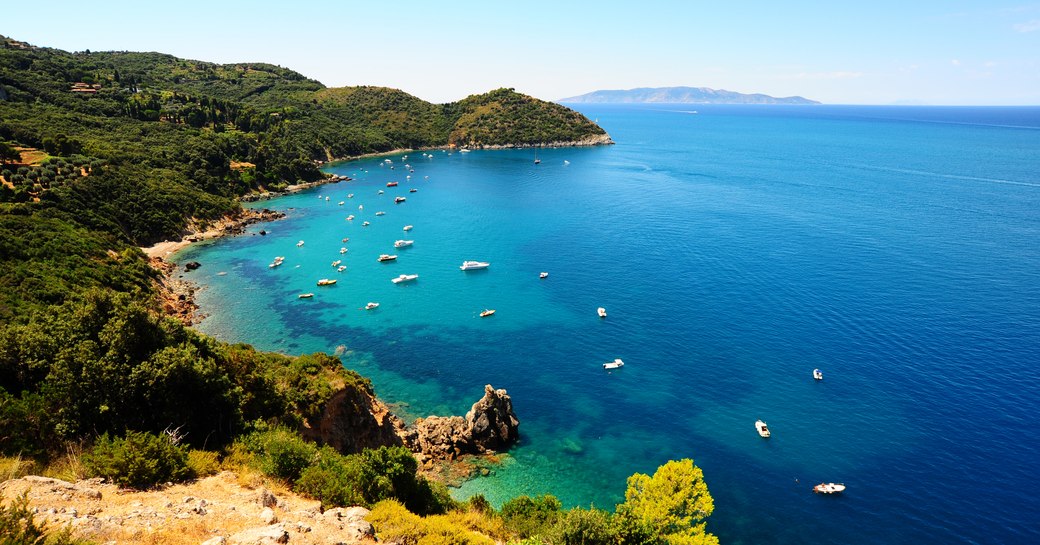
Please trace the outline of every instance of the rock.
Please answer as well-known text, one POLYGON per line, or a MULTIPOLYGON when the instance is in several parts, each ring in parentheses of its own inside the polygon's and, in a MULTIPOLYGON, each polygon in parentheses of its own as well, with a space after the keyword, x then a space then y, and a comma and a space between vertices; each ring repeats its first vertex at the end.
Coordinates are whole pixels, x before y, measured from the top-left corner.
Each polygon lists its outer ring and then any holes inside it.
POLYGON ((196 261, 191 261, 186 263, 185 264, 185 271, 192 271, 198 269, 202 264, 196 261))
POLYGON ((263 509, 260 514, 259 517, 263 522, 270 525, 279 521, 274 511, 269 507, 263 509))
POLYGON ((306 426, 300 431, 306 438, 322 444, 328 444, 340 452, 347 454, 358 453, 367 448, 375 449, 384 446, 400 446, 404 444, 403 437, 406 433, 404 423, 390 412, 389 408, 375 397, 371 391, 362 385, 346 387, 334 393, 326 405, 320 420, 316 425, 306 426))
POLYGON ((269 508, 273 508, 277 506, 277 499, 273 493, 264 487, 260 492, 259 501, 260 505, 269 508))
POLYGON ((519 438, 518 431, 519 421, 514 413, 510 397, 504 389, 495 390, 491 385, 485 385, 485 395, 474 404, 465 417, 453 416, 448 417, 434 416, 416 420, 414 426, 405 437, 405 441, 413 450, 431 458, 441 460, 452 460, 463 454, 484 454, 507 448, 519 438))
POLYGON ((267 233, 266 230, 260 230, 259 233, 262 236, 266 236, 267 233))
POLYGON ((289 542, 289 534, 283 524, 275 524, 261 528, 256 528, 242 531, 231 536, 228 541, 232 545, 260 545, 281 544, 289 542))

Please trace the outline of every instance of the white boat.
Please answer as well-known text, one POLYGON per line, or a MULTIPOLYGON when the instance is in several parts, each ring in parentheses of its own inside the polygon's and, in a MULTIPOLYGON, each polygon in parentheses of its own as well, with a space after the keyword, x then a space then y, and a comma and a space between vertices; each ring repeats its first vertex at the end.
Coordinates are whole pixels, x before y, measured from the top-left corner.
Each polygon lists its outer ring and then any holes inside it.
POLYGON ((347 198, 353 198, 355 194, 351 193, 347 195, 347 198))
POLYGON ((404 232, 405 231, 409 231, 413 229, 413 225, 407 225, 403 227, 404 232))
POLYGON ((320 286, 326 286, 336 284, 337 280, 335 279, 330 279, 324 278, 317 281, 317 285, 320 286))
POLYGON ((384 194, 384 190, 378 190, 378 193, 376 194, 384 194))
POLYGON ((298 247, 302 247, 304 245, 304 241, 302 240, 301 240, 295 245, 298 247))
POLYGON ((370 222, 366 221, 365 220, 362 224, 363 227, 366 227, 370 225, 370 222))
POLYGON ((347 269, 346 265, 341 265, 337 267, 337 272, 342 272, 347 269))
POLYGON ((347 248, 343 247, 342 246, 339 252, 340 254, 344 254, 348 252, 347 248))
POLYGON ((615 369, 620 368, 624 366, 624 362, 619 358, 617 358, 613 361, 602 364, 604 369, 615 369))
POLYGON ((331 263, 332 268, 333 267, 338 267, 342 262, 342 260, 336 260, 331 263))
POLYGON ((846 487, 843 483, 821 483, 814 486, 812 490, 816 493, 829 494, 838 494, 845 491, 846 487))
POLYGON ((298 298, 303 299, 307 298, 311 298, 315 295, 312 293, 303 293, 298 295, 298 298))
POLYGON ((416 280, 419 275, 415 274, 407 275, 409 274, 402 274, 397 277, 390 280, 394 283, 399 283, 416 280))
POLYGON ((397 196, 399 197, 395 197, 394 202, 398 204, 406 201, 406 199, 405 197, 397 196))
POLYGON ((761 420, 756 420, 755 425, 756 429, 761 437, 766 438, 770 437, 771 433, 768 428, 766 423, 761 420))
POLYGON ((386 212, 384 211, 378 211, 374 214, 377 216, 381 216, 385 215, 386 212))
POLYGON ((597 309, 597 313, 599 317, 604 318, 608 315, 604 307, 600 307, 597 309))
POLYGON ((495 309, 486 309, 480 313, 480 317, 487 317, 492 315, 496 312, 495 309))
POLYGON ((378 261, 383 262, 396 260, 398 256, 396 255, 382 254, 378 257, 378 261))
POLYGON ((813 372, 813 378, 816 380, 821 380, 823 379, 823 375, 822 371, 819 370, 821 369, 814 369, 813 372))
POLYGON ((339 201, 338 204, 339 206, 343 206, 345 203, 345 201, 339 201))
POLYGON ((396 248, 402 248, 412 246, 414 242, 413 240, 398 240, 394 242, 395 249, 396 248))
POLYGON ((546 272, 540 272, 539 274, 539 278, 542 279, 544 279, 548 277, 550 273, 546 272))
POLYGON ((376 308, 379 307, 379 303, 375 302, 369 302, 363 307, 367 310, 371 310, 376 308))
POLYGON ((346 216, 346 221, 353 221, 355 217, 353 214, 346 216))
POLYGON ((489 267, 490 263, 489 262, 473 261, 464 261, 460 267, 460 270, 466 271, 467 270, 472 270, 483 269, 489 267))

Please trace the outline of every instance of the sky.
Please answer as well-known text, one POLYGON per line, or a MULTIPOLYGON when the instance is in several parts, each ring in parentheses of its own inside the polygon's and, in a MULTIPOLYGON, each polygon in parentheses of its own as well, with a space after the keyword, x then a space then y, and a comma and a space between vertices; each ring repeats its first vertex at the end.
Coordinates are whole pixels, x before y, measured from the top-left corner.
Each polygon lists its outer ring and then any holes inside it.
POLYGON ((508 1, 357 1, 177 0, 168 2, 85 0, 6 2, 0 10, 0 34, 36 45, 72 51, 157 51, 185 58, 221 63, 266 62, 289 68, 329 86, 374 85, 393 87, 437 104, 505 86, 541 99, 554 100, 598 90, 643 87, 692 86, 780 96, 799 96, 835 104, 1040 105, 1040 1, 966 0, 778 1, 544 0, 508 1))

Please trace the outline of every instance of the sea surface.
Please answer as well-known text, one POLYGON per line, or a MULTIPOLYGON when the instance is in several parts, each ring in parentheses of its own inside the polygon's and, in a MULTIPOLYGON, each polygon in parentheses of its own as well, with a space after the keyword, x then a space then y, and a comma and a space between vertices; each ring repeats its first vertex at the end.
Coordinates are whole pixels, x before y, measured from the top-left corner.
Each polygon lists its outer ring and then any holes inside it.
POLYGON ((632 473, 650 473, 669 459, 693 458, 702 469, 716 505, 707 527, 727 544, 1040 543, 1040 495, 1036 487, 1040 445, 1040 108, 853 107, 845 106, 579 105, 618 142, 609 147, 395 154, 331 166, 327 170, 354 179, 257 204, 287 212, 285 220, 250 227, 249 234, 189 248, 175 257, 204 265, 185 276, 201 285, 202 332, 290 355, 318 351, 341 354, 345 365, 372 379, 378 394, 407 419, 434 414, 464 414, 488 385, 508 389, 521 422, 522 441, 489 476, 469 481, 454 492, 461 499, 480 492, 497 505, 514 495, 554 493, 567 506, 615 508, 632 473), (848 485, 842 497, 816 496, 811 486, 832 481, 848 485), (487 270, 460 272, 462 260, 489 260, 487 270), (754 420, 768 421, 773 437, 759 438, 754 420), (418 281, 393 285, 391 277, 415 273, 418 281), (626 362, 620 371, 601 368, 616 357, 626 362), (394 249, 397 239, 415 240, 411 248, 394 249), (400 256, 391 263, 376 262, 383 252, 400 256), (335 286, 316 287, 319 278, 337 278, 335 286))

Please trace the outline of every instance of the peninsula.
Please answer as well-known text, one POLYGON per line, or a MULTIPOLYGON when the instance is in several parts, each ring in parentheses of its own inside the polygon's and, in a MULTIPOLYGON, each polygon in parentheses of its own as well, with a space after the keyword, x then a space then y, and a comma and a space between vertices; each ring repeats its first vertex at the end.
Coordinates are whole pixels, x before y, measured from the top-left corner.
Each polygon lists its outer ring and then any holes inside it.
POLYGON ((638 88, 626 90, 600 90, 576 96, 559 99, 560 103, 679 103, 705 104, 798 104, 802 105, 819 104, 819 102, 798 96, 780 98, 758 93, 750 94, 700 87, 663 87, 659 88, 638 88))

